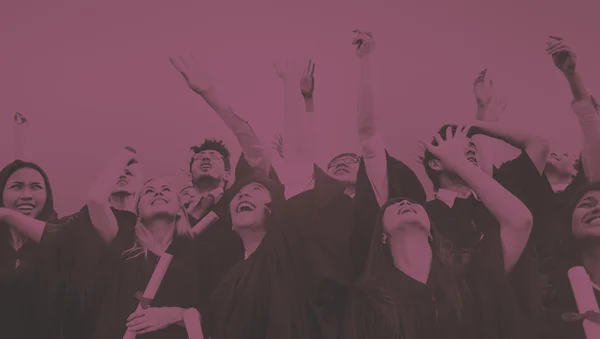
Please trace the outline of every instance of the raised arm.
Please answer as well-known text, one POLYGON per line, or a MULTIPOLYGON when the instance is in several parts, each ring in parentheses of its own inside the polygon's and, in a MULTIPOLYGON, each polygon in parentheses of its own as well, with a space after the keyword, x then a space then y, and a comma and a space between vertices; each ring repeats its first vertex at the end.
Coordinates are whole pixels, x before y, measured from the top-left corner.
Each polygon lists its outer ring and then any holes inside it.
POLYGON ((207 71, 193 56, 187 57, 171 58, 170 60, 174 67, 182 74, 190 89, 201 96, 204 100, 219 116, 223 121, 233 132, 236 136, 246 159, 251 166, 263 169, 267 173, 269 173, 271 166, 270 154, 269 150, 258 138, 248 122, 235 114, 228 101, 222 93, 216 88, 207 71))
MULTIPOLYGON (((480 121, 495 122, 499 121, 500 116, 506 108, 505 102, 496 95, 493 86, 493 80, 486 80, 487 70, 486 68, 477 77, 474 84, 474 91, 477 107, 476 120, 480 121)), ((487 173, 492 175, 494 166, 496 162, 496 158, 498 146, 492 138, 482 135, 475 135, 472 139, 477 146, 481 164, 481 168, 487 173)))
POLYGON ((45 222, 41 221, 25 215, 17 211, 2 207, 0 207, 0 221, 9 225, 15 228, 19 233, 35 242, 36 243, 40 243, 46 226, 45 222))
POLYGON ((109 200, 115 189, 120 177, 125 174, 126 167, 137 162, 134 149, 127 147, 120 150, 100 175, 88 193, 87 205, 90 215, 90 220, 99 233, 103 240, 108 243, 114 239, 118 232, 118 223, 111 209, 111 205, 109 200))
POLYGON ((283 159, 283 170, 280 177, 286 188, 286 197, 289 198, 314 187, 313 177, 316 148, 316 119, 313 95, 314 89, 314 75, 315 65, 310 59, 307 67, 302 73, 300 67, 289 61, 280 63, 275 65, 276 72, 283 81, 284 87, 284 123, 285 155, 283 159))
POLYGON ((503 141, 514 147, 524 150, 530 158, 540 174, 543 173, 546 162, 550 153, 549 146, 549 142, 543 137, 535 135, 528 131, 516 126, 485 121, 476 121, 473 125, 476 129, 476 134, 480 134, 503 141))
POLYGON ((29 122, 20 112, 16 112, 14 116, 14 138, 15 136, 14 145, 14 160, 26 160, 25 146, 27 138, 27 134, 29 126, 29 122))
POLYGON ((600 180, 600 116, 597 109, 597 104, 589 94, 577 69, 577 57, 570 47, 565 44, 561 37, 550 36, 550 41, 547 42, 547 52, 551 55, 556 66, 564 75, 570 87, 573 96, 572 107, 573 111, 577 117, 583 134, 583 143, 581 153, 582 164, 586 177, 591 181, 596 181, 600 180))
POLYGON ((438 134, 435 138, 439 146, 427 144, 429 151, 441 160, 445 167, 457 175, 470 187, 475 191, 483 203, 499 222, 501 227, 501 239, 506 273, 510 272, 520 258, 528 242, 533 222, 533 218, 528 208, 517 198, 486 173, 466 159, 464 155, 464 146, 468 143, 467 135, 469 128, 459 127, 453 136, 451 127, 446 131, 446 141, 438 134))
POLYGON ((365 164, 366 171, 380 207, 387 201, 389 192, 386 154, 385 145, 381 136, 377 134, 374 104, 373 86, 371 82, 370 59, 375 43, 371 32, 355 30, 356 35, 353 43, 356 47, 356 51, 359 61, 359 83, 357 107, 357 131, 365 164))

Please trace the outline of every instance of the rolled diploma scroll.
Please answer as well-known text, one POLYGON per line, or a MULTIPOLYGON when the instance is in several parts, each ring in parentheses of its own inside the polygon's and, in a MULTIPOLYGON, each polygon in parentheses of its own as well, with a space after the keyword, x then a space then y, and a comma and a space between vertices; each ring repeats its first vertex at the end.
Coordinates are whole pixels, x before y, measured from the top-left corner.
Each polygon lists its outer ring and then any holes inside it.
MULTIPOLYGON (((156 267, 153 273, 143 294, 143 298, 153 300, 161 283, 170 264, 172 259, 172 255, 165 253, 162 254, 156 267)), ((124 339, 134 339, 136 336, 135 332, 127 330, 123 338, 124 339)), ((137 306, 136 311, 138 311, 142 309, 141 301, 137 306)))
POLYGON ((211 211, 194 226, 193 227, 191 231, 192 231, 193 236, 196 236, 201 233, 209 226, 215 222, 219 219, 218 215, 212 211, 211 211))
MULTIPOLYGON (((594 311, 598 312, 599 308, 594 293, 594 289, 591 281, 583 266, 577 266, 570 269, 568 272, 569 279, 572 287, 574 296, 576 301, 579 313, 584 313, 590 311, 594 311)), ((600 325, 594 323, 584 318, 583 322, 583 326, 585 333, 587 339, 593 339, 600 338, 600 325)))
POLYGON ((189 339, 204 339, 204 338, 200 321, 200 316, 198 311, 194 308, 190 308, 185 311, 183 316, 186 329, 189 339))

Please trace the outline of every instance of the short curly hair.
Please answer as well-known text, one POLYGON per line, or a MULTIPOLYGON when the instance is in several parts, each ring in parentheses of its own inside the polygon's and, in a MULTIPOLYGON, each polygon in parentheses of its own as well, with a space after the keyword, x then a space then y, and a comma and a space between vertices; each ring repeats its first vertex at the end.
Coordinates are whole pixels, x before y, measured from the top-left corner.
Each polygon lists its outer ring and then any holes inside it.
MULTIPOLYGON (((231 171, 230 152, 224 144, 222 140, 210 139, 206 139, 200 146, 191 146, 190 151, 196 154, 206 150, 211 150, 216 151, 222 155, 226 171, 231 171)), ((191 174, 192 166, 195 158, 191 157, 189 165, 189 170, 191 174)))

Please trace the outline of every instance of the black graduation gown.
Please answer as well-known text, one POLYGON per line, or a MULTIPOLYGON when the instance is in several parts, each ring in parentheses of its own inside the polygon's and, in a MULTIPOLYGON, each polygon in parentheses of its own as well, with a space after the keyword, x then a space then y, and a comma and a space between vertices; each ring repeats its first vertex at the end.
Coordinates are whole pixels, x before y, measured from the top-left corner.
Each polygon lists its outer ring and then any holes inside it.
POLYGON ((58 264, 53 256, 54 246, 48 242, 37 244, 29 240, 16 252, 11 245, 9 230, 6 225, 0 225, 1 240, 0 245, 0 330, 3 338, 20 339, 54 339, 59 338, 60 328, 62 297, 64 293, 64 287, 63 280, 56 273, 56 268, 58 264), (16 265, 18 259, 20 265, 16 265))
MULTIPOLYGON (((104 300, 93 338, 98 339, 121 339, 125 333, 127 319, 136 309, 139 302, 136 298, 136 293, 144 291, 159 260, 158 256, 149 251, 147 257, 141 255, 131 259, 121 254, 126 250, 132 247, 135 233, 131 231, 116 238, 106 256, 102 261, 98 279, 106 279, 109 285, 104 300)), ((200 301, 198 286, 200 280, 201 258, 198 254, 196 245, 192 239, 186 236, 175 236, 167 252, 174 256, 155 297, 150 304, 151 307, 167 307, 194 308, 198 309, 200 301)), ((187 333, 184 327, 174 324, 157 331, 135 336, 140 339, 188 339, 187 333)))
POLYGON ((399 324, 399 331, 408 337, 407 331, 414 331, 411 337, 422 339, 501 339, 524 339, 531 338, 529 332, 523 328, 524 322, 510 314, 511 310, 502 307, 502 300, 504 296, 495 281, 485 271, 478 268, 459 277, 464 285, 462 318, 458 318, 455 310, 441 287, 445 282, 445 276, 441 272, 441 264, 435 258, 432 263, 431 271, 426 284, 421 283, 397 269, 391 270, 382 283, 389 294, 383 297, 394 311, 389 313, 397 318, 389 319, 377 310, 375 299, 379 289, 363 285, 356 285, 352 288, 344 325, 344 338, 368 339, 366 338, 394 339, 390 321, 399 324), (411 329, 402 327, 410 325, 411 329))
MULTIPOLYGON (((219 319, 212 319, 217 328, 211 334, 214 339, 235 338, 335 338, 339 336, 338 321, 345 299, 344 294, 338 294, 333 281, 347 287, 362 271, 376 215, 379 208, 362 160, 358 175, 356 195, 353 200, 344 193, 344 185, 315 166, 315 188, 297 195, 279 206, 272 206, 272 223, 266 236, 256 252, 246 260, 239 263, 222 282, 212 298, 212 310, 219 319)), ((425 193, 415 174, 400 161, 388 156, 388 175, 390 186, 390 196, 405 196, 422 203, 425 199, 425 193)))
MULTIPOLYGON (((52 242, 54 247, 53 252, 56 259, 60 264, 57 268, 58 273, 63 276, 66 283, 66 290, 64 302, 63 339, 80 339, 91 338, 98 317, 98 313, 106 291, 106 280, 98 278, 98 271, 101 259, 106 253, 109 247, 101 238, 91 221, 88 209, 86 205, 78 213, 61 219, 58 225, 48 224, 43 241, 52 242)), ((112 209, 118 224, 121 234, 127 230, 133 230, 137 217, 133 212, 112 209)))
MULTIPOLYGON (((231 201, 237 192, 227 189, 221 198, 211 210, 218 215, 219 219, 211 225, 195 238, 200 253, 204 256, 210 257, 212 261, 208 272, 204 273, 200 288, 201 292, 201 305, 202 309, 206 309, 211 295, 218 284, 232 267, 238 262, 244 258, 244 248, 240 238, 233 230, 229 214, 229 206, 231 201)), ((235 177, 236 181, 241 180, 254 173, 254 169, 247 161, 243 152, 236 165, 235 172, 235 177)), ((269 174, 269 178, 279 183, 279 179, 273 167, 269 174)), ((190 223, 192 227, 200 220, 190 217, 190 223)))
MULTIPOLYGON (((564 338, 575 339, 586 339, 582 324, 583 320, 567 321, 562 319, 563 314, 568 313, 573 313, 578 314, 579 312, 569 279, 566 270, 561 277, 555 281, 556 294, 553 300, 552 306, 549 311, 548 329, 545 339, 560 339, 564 338)), ((600 303, 600 291, 594 289, 594 293, 597 303, 600 303)))
MULTIPOLYGON (((512 308, 522 316, 529 320, 532 328, 536 328, 540 325, 542 306, 538 262, 538 258, 531 240, 514 269, 508 276, 505 274, 500 235, 500 224, 481 202, 472 197, 468 199, 457 198, 452 208, 437 199, 428 202, 425 207, 431 219, 443 237, 453 243, 459 249, 472 249, 476 245, 476 252, 472 260, 483 261, 491 264, 484 269, 490 274, 505 284, 507 296, 504 300, 506 307, 512 308), (482 233, 484 234, 483 241, 477 245, 482 233)), ((543 227, 548 206, 543 203, 548 200, 547 195, 547 179, 539 173, 527 154, 524 150, 519 157, 504 164, 498 169, 494 171, 494 179, 518 198, 530 209, 534 218, 533 233, 537 233, 537 228, 543 227)))

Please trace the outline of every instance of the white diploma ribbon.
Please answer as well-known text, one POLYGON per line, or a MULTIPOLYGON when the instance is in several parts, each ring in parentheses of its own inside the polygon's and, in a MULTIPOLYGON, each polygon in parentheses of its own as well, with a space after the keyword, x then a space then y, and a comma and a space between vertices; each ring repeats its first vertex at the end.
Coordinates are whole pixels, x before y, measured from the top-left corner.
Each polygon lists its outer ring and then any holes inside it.
MULTIPOLYGON (((155 296, 170 264, 172 259, 172 255, 165 253, 161 255, 158 263, 143 294, 143 298, 146 299, 153 300, 155 296)), ((128 330, 127 331, 122 339, 134 339, 136 336, 135 332, 128 330)), ((135 310, 138 311, 142 309, 142 303, 140 302, 135 310)))
POLYGON ((190 308, 185 311, 183 317, 184 322, 189 339, 204 339, 200 319, 200 315, 198 311, 194 308, 190 308))
MULTIPOLYGON (((585 313, 591 311, 599 312, 600 311, 594 292, 593 284, 584 267, 580 266, 572 267, 568 272, 568 275, 577 305, 579 313, 585 313)), ((587 339, 595 339, 600 338, 600 325, 592 322, 584 318, 583 322, 583 326, 585 333, 587 339)))
POLYGON ((207 227, 211 225, 219 219, 218 215, 212 211, 211 211, 194 226, 191 230, 191 232, 194 237, 202 233, 207 227))

